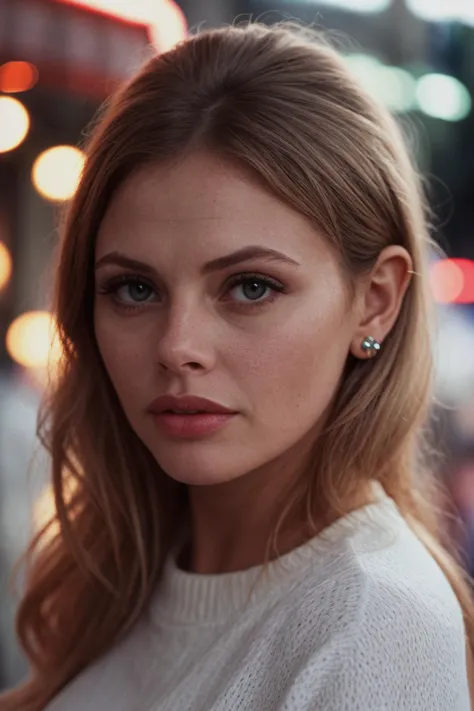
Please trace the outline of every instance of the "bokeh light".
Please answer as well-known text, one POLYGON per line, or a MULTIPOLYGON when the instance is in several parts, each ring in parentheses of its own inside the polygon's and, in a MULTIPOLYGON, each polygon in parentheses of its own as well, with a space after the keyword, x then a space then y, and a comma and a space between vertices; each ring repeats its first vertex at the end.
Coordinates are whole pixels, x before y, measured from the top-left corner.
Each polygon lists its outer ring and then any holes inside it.
POLYGON ((321 0, 321 4, 355 12, 364 13, 372 13, 381 12, 387 9, 391 5, 393 0, 321 0))
POLYGON ((38 70, 33 64, 23 61, 11 61, 0 66, 0 91, 7 93, 23 92, 32 88, 38 82, 38 70))
POLYGON ((451 76, 440 74, 426 74, 418 79, 416 90, 416 97, 419 108, 426 114, 433 117, 443 119, 447 121, 459 121, 466 117, 469 113, 472 106, 472 102, 470 94, 467 88, 458 80, 451 76))
POLYGON ((50 363, 54 364, 60 358, 60 346, 56 334, 54 321, 50 313, 45 311, 31 311, 23 314, 16 318, 9 326, 6 337, 6 347, 11 358, 16 362, 26 368, 46 368, 50 363))
POLYGON ((448 22, 457 21, 469 24, 474 25, 474 4, 473 0, 406 0, 407 7, 412 12, 423 19, 429 21, 448 22))
POLYGON ((415 106, 416 79, 406 70, 400 67, 394 66, 386 66, 384 74, 384 83, 381 92, 382 100, 389 110, 396 112, 406 112, 412 110, 415 106))
POLYGON ((4 243, 0 241, 0 291, 6 286, 10 278, 12 271, 12 261, 10 253, 8 249, 4 243))
POLYGON ((391 111, 395 113, 405 112, 417 109, 430 116, 448 121, 460 121, 468 115, 472 107, 472 99, 466 86, 452 76, 439 74, 427 74, 417 79, 409 72, 400 67, 386 65, 373 55, 361 53, 347 54, 345 58, 351 71, 370 95, 382 103, 391 111))
POLYGON ((76 191, 85 162, 85 155, 81 150, 72 146, 62 145, 50 148, 39 155, 34 163, 32 171, 32 178, 34 186, 42 196, 51 201, 64 201, 70 199, 76 191))
POLYGON ((408 72, 400 67, 384 65, 376 56, 360 53, 346 55, 345 59, 351 71, 369 94, 376 100, 381 102, 391 111, 398 113, 411 110, 415 105, 415 99, 416 79, 408 72))
MULTIPOLYGON (((52 520, 56 513, 56 509, 54 497, 54 492, 52 486, 48 485, 40 494, 33 503, 33 523, 35 531, 36 532, 40 531, 48 522, 52 520)), ((44 544, 56 536, 60 529, 58 521, 54 521, 49 528, 47 533, 43 541, 44 544)))
POLYGON ((0 96, 0 153, 9 151, 18 147, 24 140, 29 131, 30 123, 29 113, 23 104, 15 98, 8 96, 0 96))
POLYGON ((474 303, 474 261, 466 259, 441 259, 432 265, 430 271, 430 279, 433 296, 437 302, 446 304, 453 303, 474 303))
MULTIPOLYGON (((99 11, 118 16, 130 22, 135 22, 149 26, 151 37, 159 52, 166 52, 187 36, 187 25, 185 16, 178 4, 172 0, 61 0, 66 3, 85 6, 99 11)), ((344 0, 356 4, 372 4, 388 3, 392 0, 351 0, 344 0)))

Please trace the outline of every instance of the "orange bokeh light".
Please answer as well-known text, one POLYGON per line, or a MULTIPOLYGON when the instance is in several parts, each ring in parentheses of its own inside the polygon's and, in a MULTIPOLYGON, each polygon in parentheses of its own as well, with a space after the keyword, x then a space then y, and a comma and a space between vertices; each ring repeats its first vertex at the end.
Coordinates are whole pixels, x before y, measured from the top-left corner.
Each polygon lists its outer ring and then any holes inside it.
POLYGON ((35 159, 32 170, 32 180, 35 187, 42 196, 49 200, 56 201, 63 201, 72 198, 76 190, 85 162, 85 154, 75 146, 59 145, 45 150, 35 159))
POLYGON ((24 141, 28 133, 30 126, 30 116, 25 106, 17 99, 11 96, 4 95, 0 95, 0 153, 7 152, 16 148, 24 141))
POLYGON ((21 314, 9 326, 6 336, 6 347, 11 359, 26 368, 45 368, 49 365, 53 366, 59 361, 61 350, 53 317, 47 311, 33 311, 21 314))
POLYGON ((39 531, 51 521, 53 521, 48 531, 44 534, 43 543, 50 541, 59 533, 60 529, 59 522, 55 520, 56 509, 54 497, 54 492, 52 486, 48 485, 40 494, 33 503, 33 520, 35 532, 39 531))
POLYGON ((9 251, 4 243, 0 241, 0 291, 5 287, 9 280, 12 272, 12 261, 11 256, 9 251))
POLYGON ((38 80, 38 71, 34 65, 28 62, 22 61, 12 61, 6 63, 0 67, 0 91, 7 93, 14 93, 26 91, 34 86, 38 80))

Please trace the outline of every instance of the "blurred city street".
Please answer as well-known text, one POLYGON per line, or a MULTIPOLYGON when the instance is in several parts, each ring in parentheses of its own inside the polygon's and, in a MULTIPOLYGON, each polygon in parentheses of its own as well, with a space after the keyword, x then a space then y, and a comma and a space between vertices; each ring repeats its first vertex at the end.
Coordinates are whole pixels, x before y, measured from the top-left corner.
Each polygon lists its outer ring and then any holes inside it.
POLYGON ((446 485, 446 525, 470 573, 474 570, 474 0, 163 0, 0 0, 0 689, 14 685, 24 673, 26 664, 16 644, 14 629, 15 599, 10 588, 11 571, 35 529, 46 521, 52 503, 47 487, 49 462, 36 436, 37 413, 48 375, 57 357, 51 306, 54 259, 64 207, 73 195, 84 160, 81 144, 96 113, 115 87, 132 74, 149 55, 166 51, 195 29, 252 19, 268 23, 290 18, 319 25, 331 33, 356 77, 401 121, 425 181, 433 216, 433 237, 440 249, 431 255, 431 283, 437 306, 437 321, 433 342, 437 372, 433 423, 440 452, 433 474, 446 485))

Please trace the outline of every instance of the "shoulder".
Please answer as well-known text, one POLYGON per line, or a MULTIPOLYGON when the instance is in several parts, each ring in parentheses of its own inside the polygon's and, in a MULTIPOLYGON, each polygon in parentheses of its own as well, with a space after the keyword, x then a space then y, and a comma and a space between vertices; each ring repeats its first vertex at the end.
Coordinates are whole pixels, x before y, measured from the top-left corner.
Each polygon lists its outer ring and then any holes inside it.
POLYGON ((314 568, 308 567, 300 585, 293 590, 293 595, 299 597, 305 612, 311 617, 323 608, 327 616, 335 622, 339 620, 344 629, 356 627, 371 618, 381 625, 396 623, 422 624, 435 620, 440 625, 447 624, 449 628, 464 629, 461 607, 444 573, 398 511, 394 507, 385 511, 392 518, 384 522, 382 516, 363 522, 325 551, 314 568), (392 618, 403 613, 403 620, 392 618))
POLYGON ((310 574, 292 591, 290 604, 293 611, 286 630, 291 642, 297 633, 299 639, 298 674, 295 680, 295 693, 304 696, 304 700, 328 711, 394 709, 443 711, 448 708, 463 711, 470 709, 467 681, 464 623, 460 605, 443 573, 415 536, 403 530, 389 546, 360 552, 349 543, 331 562, 332 572, 322 581, 313 581, 310 574))
POLYGON ((429 638, 438 635, 445 645, 451 638, 457 642, 459 635, 464 638, 464 623, 461 607, 443 571, 404 521, 395 533, 373 544, 367 539, 346 538, 325 560, 325 575, 313 576, 311 570, 292 592, 293 602, 300 615, 306 618, 307 629, 318 628, 323 615, 327 624, 335 634, 340 633, 349 639, 366 639, 384 641, 384 631, 390 630, 390 641, 394 644, 398 634, 401 638, 424 631, 429 638))

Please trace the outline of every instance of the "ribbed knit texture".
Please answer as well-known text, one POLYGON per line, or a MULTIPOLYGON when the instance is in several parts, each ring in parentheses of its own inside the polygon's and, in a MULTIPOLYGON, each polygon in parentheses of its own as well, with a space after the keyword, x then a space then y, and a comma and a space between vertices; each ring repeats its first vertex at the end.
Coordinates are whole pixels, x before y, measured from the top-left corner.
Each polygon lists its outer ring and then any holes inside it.
POLYGON ((465 654, 464 626, 460 606, 441 570, 408 527, 392 499, 374 482, 377 501, 335 522, 313 540, 271 563, 267 575, 258 577, 262 568, 221 575, 198 575, 180 571, 171 555, 149 610, 125 640, 76 678, 47 708, 52 711, 470 711, 465 654))

